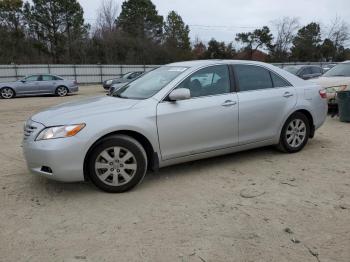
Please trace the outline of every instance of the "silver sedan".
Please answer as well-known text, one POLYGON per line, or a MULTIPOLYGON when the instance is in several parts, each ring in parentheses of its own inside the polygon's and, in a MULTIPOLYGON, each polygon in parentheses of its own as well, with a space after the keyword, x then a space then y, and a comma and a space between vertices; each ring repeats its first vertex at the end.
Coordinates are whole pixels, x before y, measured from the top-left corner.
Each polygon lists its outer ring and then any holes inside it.
POLYGON ((69 93, 77 92, 79 88, 77 82, 73 80, 66 80, 59 76, 46 74, 42 74, 38 75, 31 75, 17 81, 4 83, 0 83, 0 94, 1 98, 5 99, 9 99, 13 98, 17 96, 30 96, 37 95, 54 94, 58 96, 65 96, 69 93))
POLYGON ((221 60, 209 60, 207 61, 194 61, 170 64, 154 70, 117 90, 112 96, 106 96, 68 103, 48 109, 33 116, 26 122, 23 143, 24 154, 29 168, 33 173, 52 179, 68 182, 90 180, 100 189, 110 192, 123 192, 129 190, 141 182, 148 169, 156 169, 171 165, 274 144, 283 152, 294 153, 301 151, 315 132, 325 121, 327 109, 326 94, 319 85, 301 79, 283 70, 268 64, 249 61, 221 60))

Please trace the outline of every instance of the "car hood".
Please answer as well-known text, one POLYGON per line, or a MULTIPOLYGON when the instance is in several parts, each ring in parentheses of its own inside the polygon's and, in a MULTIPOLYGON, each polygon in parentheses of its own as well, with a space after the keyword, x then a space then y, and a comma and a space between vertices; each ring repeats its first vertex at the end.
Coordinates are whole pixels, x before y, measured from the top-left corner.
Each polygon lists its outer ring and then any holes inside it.
POLYGON ((118 98, 116 97, 103 96, 101 97, 97 97, 65 103, 60 105, 49 108, 45 110, 34 115, 31 119, 37 122, 41 123, 46 126, 50 126, 68 124, 73 124, 78 123, 75 121, 84 121, 84 118, 98 114, 106 114, 117 111, 122 110, 128 109, 139 103, 140 100, 135 100, 118 98))
POLYGON ((314 82, 320 85, 324 88, 335 87, 342 86, 346 85, 346 86, 350 87, 350 77, 318 77, 320 78, 308 80, 314 82))

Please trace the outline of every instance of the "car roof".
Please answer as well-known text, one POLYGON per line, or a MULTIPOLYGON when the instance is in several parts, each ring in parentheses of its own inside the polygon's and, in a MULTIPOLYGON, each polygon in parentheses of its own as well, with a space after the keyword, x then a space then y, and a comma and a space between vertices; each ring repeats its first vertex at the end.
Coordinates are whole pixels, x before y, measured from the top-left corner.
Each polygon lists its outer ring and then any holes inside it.
POLYGON ((322 68, 318 65, 288 65, 284 67, 293 67, 301 69, 301 68, 310 67, 315 67, 322 68))
POLYGON ((188 67, 196 67, 209 65, 226 64, 251 64, 262 65, 266 65, 266 63, 256 61, 246 60, 229 60, 221 59, 223 60, 217 59, 211 59, 209 60, 196 60, 190 61, 178 62, 167 64, 167 66, 171 66, 188 67))

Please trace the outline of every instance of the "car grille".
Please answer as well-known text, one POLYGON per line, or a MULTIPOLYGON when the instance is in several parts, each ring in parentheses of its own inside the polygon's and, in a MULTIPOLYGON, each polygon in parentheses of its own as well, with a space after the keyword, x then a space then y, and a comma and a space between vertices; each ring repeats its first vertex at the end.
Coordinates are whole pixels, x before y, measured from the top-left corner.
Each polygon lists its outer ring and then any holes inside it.
POLYGON ((31 120, 29 120, 25 123, 24 128, 24 135, 23 140, 27 140, 31 137, 37 134, 43 127, 42 125, 38 123, 31 120))

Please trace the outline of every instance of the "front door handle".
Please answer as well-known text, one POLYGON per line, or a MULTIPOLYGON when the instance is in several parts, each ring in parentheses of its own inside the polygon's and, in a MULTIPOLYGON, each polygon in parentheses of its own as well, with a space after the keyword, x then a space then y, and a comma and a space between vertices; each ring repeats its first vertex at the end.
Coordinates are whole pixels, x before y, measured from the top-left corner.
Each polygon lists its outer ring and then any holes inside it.
POLYGON ((237 104, 237 102, 235 101, 230 100, 226 100, 222 105, 223 107, 227 107, 232 106, 237 104))
POLYGON ((285 92, 283 95, 283 97, 288 98, 293 96, 293 94, 289 92, 285 92))

